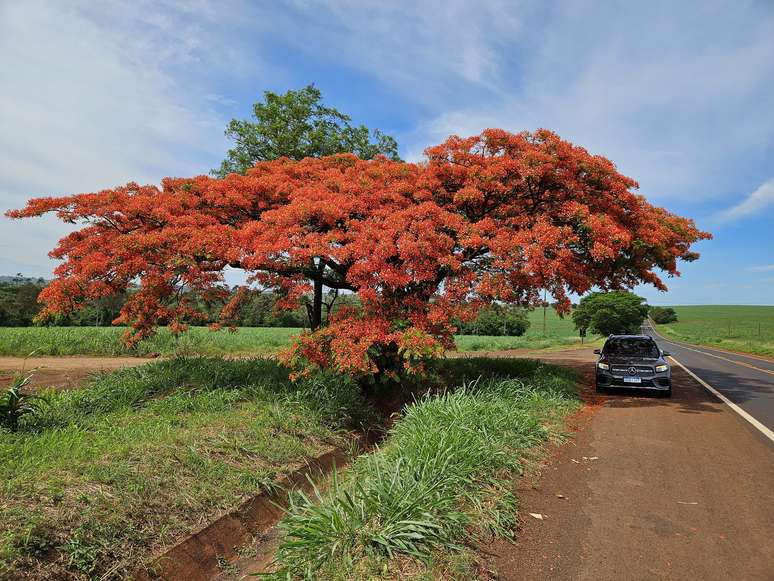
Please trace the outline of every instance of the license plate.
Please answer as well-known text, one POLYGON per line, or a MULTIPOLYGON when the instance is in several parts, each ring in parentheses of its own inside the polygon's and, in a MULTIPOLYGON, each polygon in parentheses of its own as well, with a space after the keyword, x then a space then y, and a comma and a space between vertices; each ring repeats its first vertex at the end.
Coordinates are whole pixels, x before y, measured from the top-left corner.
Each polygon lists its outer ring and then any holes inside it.
POLYGON ((630 377, 628 376, 623 378, 624 383, 630 383, 637 384, 641 383, 641 378, 639 377, 630 377))

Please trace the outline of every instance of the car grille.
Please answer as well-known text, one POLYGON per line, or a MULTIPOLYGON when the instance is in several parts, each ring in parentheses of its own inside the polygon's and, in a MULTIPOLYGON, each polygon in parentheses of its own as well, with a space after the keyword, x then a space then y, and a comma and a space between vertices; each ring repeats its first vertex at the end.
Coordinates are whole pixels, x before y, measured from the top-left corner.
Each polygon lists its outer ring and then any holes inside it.
POLYGON ((636 365, 613 365, 611 368, 611 372, 616 375, 626 376, 631 375, 642 377, 649 377, 654 375, 654 368, 650 366, 636 365), (633 366, 636 372, 632 374, 630 370, 633 366))

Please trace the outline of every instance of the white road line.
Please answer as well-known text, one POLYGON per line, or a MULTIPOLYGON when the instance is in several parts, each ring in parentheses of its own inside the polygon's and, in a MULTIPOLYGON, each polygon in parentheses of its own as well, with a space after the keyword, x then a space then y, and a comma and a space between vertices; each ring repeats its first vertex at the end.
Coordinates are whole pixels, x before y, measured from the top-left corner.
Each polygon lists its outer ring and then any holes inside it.
POLYGON ((704 387, 757 429, 774 444, 774 432, 768 428, 736 404, 731 401, 725 396, 709 384, 703 380, 694 373, 673 356, 670 356, 671 359, 704 387))

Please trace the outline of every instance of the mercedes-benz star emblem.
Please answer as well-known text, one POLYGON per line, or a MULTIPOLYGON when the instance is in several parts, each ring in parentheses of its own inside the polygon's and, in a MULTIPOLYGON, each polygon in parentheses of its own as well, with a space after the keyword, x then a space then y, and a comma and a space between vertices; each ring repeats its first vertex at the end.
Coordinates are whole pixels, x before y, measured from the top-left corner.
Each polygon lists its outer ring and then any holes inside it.
POLYGON ((628 373, 633 376, 636 375, 637 371, 637 370, 634 366, 628 368, 628 373))

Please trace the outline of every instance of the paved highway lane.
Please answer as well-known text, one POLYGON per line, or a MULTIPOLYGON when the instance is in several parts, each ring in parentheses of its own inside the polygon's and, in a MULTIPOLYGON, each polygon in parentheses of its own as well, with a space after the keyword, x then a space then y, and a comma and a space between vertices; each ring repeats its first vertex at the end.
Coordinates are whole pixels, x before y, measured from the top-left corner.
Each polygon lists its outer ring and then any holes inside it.
MULTIPOLYGON (((774 443, 740 417, 739 412, 705 387, 680 366, 673 365, 673 396, 667 399, 645 390, 621 389, 598 397, 593 391, 592 381, 596 357, 587 349, 543 354, 540 359, 579 368, 588 382, 584 392, 589 403, 577 417, 572 442, 558 448, 555 455, 542 467, 538 485, 530 476, 519 486, 521 525, 515 546, 503 540, 485 548, 502 581, 679 580, 725 581, 734 580, 774 581, 774 443), (544 516, 542 520, 529 517, 530 513, 544 516)), ((726 393, 751 410, 750 403, 760 404, 769 383, 756 382, 751 368, 690 350, 694 348, 656 339, 679 360, 710 383, 727 385, 726 393)), ((725 357, 724 352, 710 354, 725 357)))
POLYGON ((658 334, 649 324, 642 329, 654 338, 663 350, 669 351, 681 363, 697 376, 770 430, 774 430, 774 362, 764 360, 759 358, 732 353, 710 348, 673 342, 658 334))

